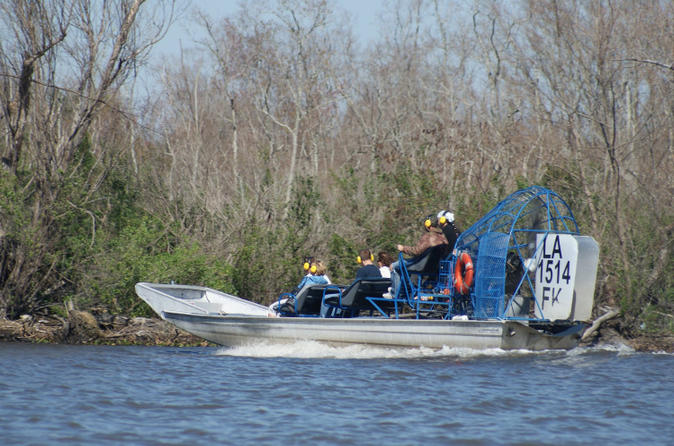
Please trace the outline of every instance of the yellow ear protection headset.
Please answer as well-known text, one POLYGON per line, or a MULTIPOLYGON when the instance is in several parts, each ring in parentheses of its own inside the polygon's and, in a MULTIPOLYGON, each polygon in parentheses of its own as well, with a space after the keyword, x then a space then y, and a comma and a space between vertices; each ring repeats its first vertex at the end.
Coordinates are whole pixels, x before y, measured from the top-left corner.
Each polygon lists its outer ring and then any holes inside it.
POLYGON ((303 267, 304 271, 309 271, 311 267, 312 261, 313 263, 313 258, 311 257, 305 257, 304 260, 303 267))
MULTIPOLYGON (((356 259, 357 263, 362 263, 362 259, 359 254, 356 259)), ((374 256, 371 251, 370 253, 369 251, 370 255, 369 254, 370 261, 374 261, 374 256)))
POLYGON ((435 215, 428 215, 425 219, 423 223, 425 228, 429 231, 432 225, 433 227, 435 215))
POLYGON ((438 222, 443 225, 449 222, 450 222, 449 218, 453 218, 453 214, 450 211, 444 210, 438 214, 438 222), (448 219, 448 215, 450 216, 448 219))

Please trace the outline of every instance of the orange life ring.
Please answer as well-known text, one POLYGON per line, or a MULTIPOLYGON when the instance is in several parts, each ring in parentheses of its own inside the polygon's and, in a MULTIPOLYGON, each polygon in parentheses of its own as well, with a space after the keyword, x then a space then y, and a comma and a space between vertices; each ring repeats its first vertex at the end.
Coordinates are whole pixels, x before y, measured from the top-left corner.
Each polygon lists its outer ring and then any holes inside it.
POLYGON ((474 271, 472 260, 470 256, 467 252, 462 252, 459 256, 456 263, 454 273, 454 286, 456 291, 460 294, 468 294, 469 290, 473 283, 474 271))

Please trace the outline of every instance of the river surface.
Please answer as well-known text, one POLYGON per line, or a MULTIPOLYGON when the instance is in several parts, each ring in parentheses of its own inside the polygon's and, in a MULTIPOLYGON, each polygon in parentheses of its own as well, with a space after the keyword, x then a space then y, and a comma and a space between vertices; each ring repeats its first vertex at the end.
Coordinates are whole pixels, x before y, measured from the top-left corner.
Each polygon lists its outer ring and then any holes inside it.
POLYGON ((633 353, 628 347, 578 348, 570 351, 524 352, 372 348, 359 346, 331 347, 309 341, 285 346, 262 346, 233 349, 120 346, 90 346, 0 343, 0 445, 140 444, 145 445, 241 444, 418 445, 655 445, 674 445, 674 354, 633 353))

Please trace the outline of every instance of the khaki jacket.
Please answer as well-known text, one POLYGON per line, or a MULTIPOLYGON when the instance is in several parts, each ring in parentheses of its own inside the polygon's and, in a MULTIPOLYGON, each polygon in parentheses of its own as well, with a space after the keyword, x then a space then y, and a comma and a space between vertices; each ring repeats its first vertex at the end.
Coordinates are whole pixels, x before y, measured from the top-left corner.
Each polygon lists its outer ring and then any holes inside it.
POLYGON ((448 244, 446 237, 440 229, 431 226, 430 230, 423 235, 414 246, 409 246, 403 245, 403 249, 401 251, 405 254, 412 256, 417 256, 421 254, 429 248, 444 244, 448 244))

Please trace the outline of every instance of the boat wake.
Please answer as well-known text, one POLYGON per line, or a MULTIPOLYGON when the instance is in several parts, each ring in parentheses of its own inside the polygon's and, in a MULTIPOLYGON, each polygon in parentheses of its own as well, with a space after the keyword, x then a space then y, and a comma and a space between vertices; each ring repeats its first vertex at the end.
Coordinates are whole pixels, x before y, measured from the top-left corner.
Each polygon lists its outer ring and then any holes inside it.
POLYGON ((260 343, 246 346, 234 347, 224 347, 217 350, 216 356, 225 356, 271 358, 283 357, 288 358, 364 359, 411 359, 434 358, 467 358, 534 355, 542 353, 525 350, 517 350, 487 349, 479 350, 467 348, 454 348, 444 347, 439 349, 422 347, 393 347, 366 345, 359 344, 338 346, 325 344, 320 342, 307 340, 284 344, 266 343, 260 343))
POLYGON ((569 350, 544 350, 540 351, 522 350, 485 349, 481 350, 466 348, 455 348, 445 347, 441 348, 411 347, 391 347, 355 344, 351 345, 332 345, 310 340, 303 340, 285 344, 271 343, 258 343, 245 346, 233 347, 221 347, 215 352, 216 356, 271 358, 357 359, 437 359, 446 358, 450 359, 491 358, 501 357, 506 358, 537 356, 551 356, 569 359, 597 353, 614 353, 620 356, 627 356, 637 353, 630 347, 622 344, 587 347, 579 347, 569 350))

